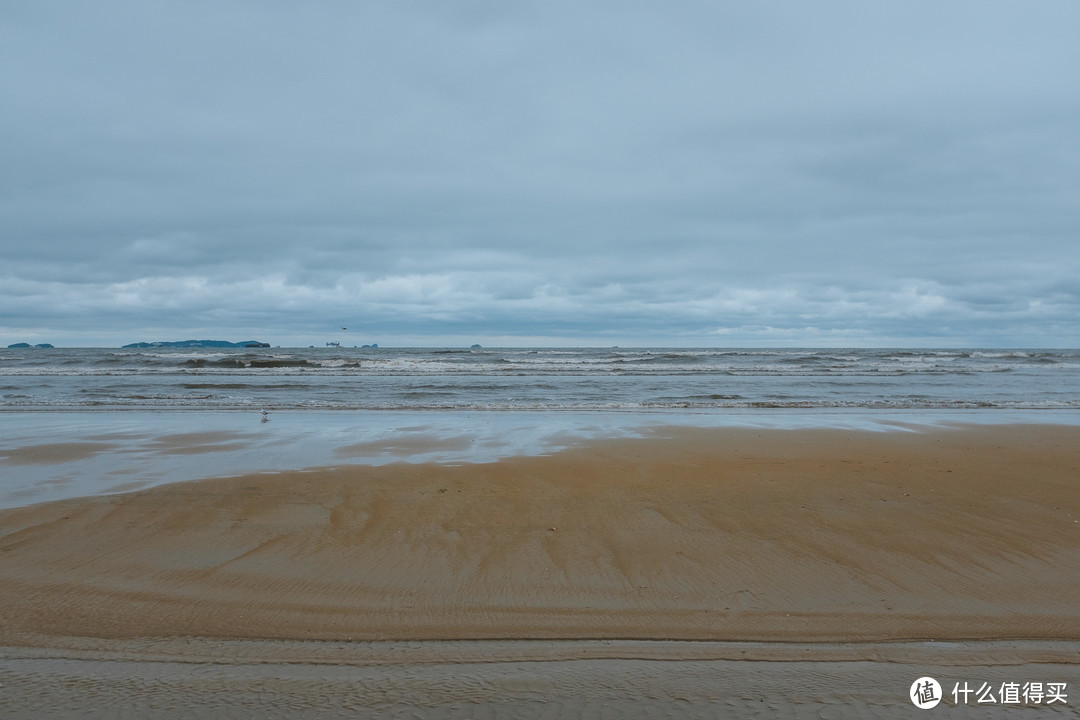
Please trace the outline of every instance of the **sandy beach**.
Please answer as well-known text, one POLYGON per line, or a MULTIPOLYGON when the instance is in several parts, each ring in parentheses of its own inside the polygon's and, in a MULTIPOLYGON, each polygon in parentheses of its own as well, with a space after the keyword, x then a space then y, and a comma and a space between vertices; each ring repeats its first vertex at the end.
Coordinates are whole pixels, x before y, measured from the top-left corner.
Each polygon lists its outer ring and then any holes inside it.
MULTIPOLYGON (((1065 682, 1075 694, 1080 683, 1080 427, 1017 425, 888 432, 658 428, 648 438, 596 441, 548 456, 511 458, 487 464, 353 466, 172 484, 124 494, 58 501, 0 512, 0 674, 5 691, 0 708, 13 712, 37 699, 40 716, 76 717, 65 695, 86 684, 131 709, 131 698, 216 698, 201 716, 226 717, 221 708, 250 700, 250 686, 271 665, 280 676, 258 682, 309 698, 283 717, 331 716, 332 697, 348 695, 348 715, 390 716, 408 706, 420 717, 471 717, 517 707, 511 716, 544 717, 581 677, 599 673, 572 716, 623 701, 630 716, 656 716, 683 692, 686 705, 675 717, 712 717, 726 701, 737 716, 817 713, 823 708, 866 707, 883 716, 912 711, 907 686, 929 667, 961 680, 1065 682), (425 682, 425 672, 474 679, 486 690, 471 695, 449 680, 425 682), (304 680, 303 673, 326 665, 336 669, 304 680), (409 683, 429 688, 409 702, 409 683), (331 704, 316 713, 312 692, 331 704), (143 678, 125 691, 118 678, 143 678), (674 660, 687 665, 665 681, 674 660), (69 678, 57 687, 42 678, 69 678)), ((1040 711, 1074 711, 1077 698, 1040 711)))

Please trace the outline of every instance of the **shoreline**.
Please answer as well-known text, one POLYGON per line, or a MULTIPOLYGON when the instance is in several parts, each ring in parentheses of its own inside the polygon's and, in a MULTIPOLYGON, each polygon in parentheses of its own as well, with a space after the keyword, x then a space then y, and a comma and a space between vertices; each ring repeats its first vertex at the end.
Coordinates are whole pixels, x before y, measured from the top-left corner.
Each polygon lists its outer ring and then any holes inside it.
POLYGON ((933 432, 954 427, 1046 426, 1080 426, 1080 414, 1073 410, 1008 411, 944 410, 623 411, 515 410, 454 411, 272 411, 266 423, 259 411, 107 410, 85 411, 0 411, 0 470, 6 477, 0 489, 0 509, 66 499, 128 492, 176 482, 320 468, 403 463, 466 464, 489 463, 521 456, 544 456, 607 439, 646 439, 668 425, 706 429, 811 430, 821 429, 880 432, 933 432))
POLYGON ((1080 640, 1080 492, 1080 428, 1065 426, 1000 426, 899 433, 805 430, 655 428, 650 438, 595 441, 559 453, 472 465, 403 464, 355 466, 178 483, 122 494, 68 500, 0 511, 0 604, 7 608, 0 642, 17 644, 21 634, 113 638, 194 636, 335 640, 572 639, 660 639, 805 642, 1023 638, 1080 640))
POLYGON ((227 718, 245 714, 271 718, 367 717, 591 717, 613 712, 624 718, 809 717, 840 715, 910 718, 909 685, 921 676, 938 678, 953 715, 972 718, 1017 711, 954 701, 947 693, 958 683, 1060 683, 1072 697, 1050 709, 1073 712, 1080 674, 1080 426, 999 425, 879 432, 864 430, 652 427, 647 437, 587 441, 557 453, 478 464, 353 465, 167 484, 128 493, 77 498, 0 511, 0 714, 61 719, 91 717, 227 718))

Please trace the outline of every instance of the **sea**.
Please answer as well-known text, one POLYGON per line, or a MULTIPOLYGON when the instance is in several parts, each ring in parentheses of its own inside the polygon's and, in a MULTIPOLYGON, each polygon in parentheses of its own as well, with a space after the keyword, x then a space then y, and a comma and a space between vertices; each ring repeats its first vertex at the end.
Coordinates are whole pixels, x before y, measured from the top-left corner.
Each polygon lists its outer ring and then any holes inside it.
POLYGON ((427 348, 381 349, 320 348, 168 349, 0 349, 0 410, 294 410, 443 410, 553 410, 908 409, 1080 409, 1080 350, 818 349, 427 348))
POLYGON ((553 452, 593 438, 642 437, 672 426, 819 427, 906 431, 951 424, 1022 423, 1080 424, 1080 350, 1059 349, 735 348, 343 348, 224 348, 164 347, 0 349, 0 508, 78 495, 130 490, 159 483, 206 477, 355 463, 422 462, 489 462, 505 456, 553 452))

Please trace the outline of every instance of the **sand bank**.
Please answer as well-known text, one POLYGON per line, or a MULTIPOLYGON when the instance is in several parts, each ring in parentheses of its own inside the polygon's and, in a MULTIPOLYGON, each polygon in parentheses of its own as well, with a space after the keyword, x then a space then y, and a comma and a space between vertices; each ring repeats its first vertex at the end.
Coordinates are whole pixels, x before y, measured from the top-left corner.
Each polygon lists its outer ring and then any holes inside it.
MULTIPOLYGON (((412 640, 426 653, 439 642, 509 641, 504 655, 469 664, 507 677, 475 681, 522 687, 522 717, 542 686, 571 692, 577 673, 598 673, 595 686, 636 698, 626 662, 648 677, 662 677, 663 662, 726 663, 685 669, 704 678, 690 694, 712 713, 719 694, 746 704, 737 687, 714 680, 754 671, 731 652, 792 653, 818 669, 795 668, 795 657, 762 657, 783 689, 809 672, 819 679, 853 673, 862 683, 891 667, 889 697, 907 703, 903 678, 921 667, 960 666, 977 675, 1042 675, 1077 685, 1080 660, 1080 427, 1026 425, 885 433, 834 430, 658 429, 647 439, 595 442, 547 457, 512 458, 489 464, 355 466, 174 484, 127 494, 62 501, 0 512, 0 636, 11 681, 24 688, 60 673, 77 686, 125 661, 212 665, 240 657, 238 647, 257 647, 266 661, 313 667, 335 642, 357 656, 337 665, 396 667, 398 680, 423 684, 421 666, 475 678, 446 658, 388 660, 379 654, 412 640), (584 642, 623 642, 613 657, 578 656, 584 642), (963 648, 946 664, 937 656, 910 656, 911 648, 963 648), (633 655, 641 641, 664 657, 633 655), (552 663, 520 676, 524 661, 552 663), (526 679, 556 674, 531 690, 526 679), (1019 638, 1035 645, 1002 646, 1019 638)), ((851 687, 835 696, 804 697, 803 709, 856 698, 851 687)), ((233 669, 213 681, 251 684, 259 673, 233 669)), ((657 698, 677 694, 682 675, 675 673, 657 698)), ((423 717, 456 717, 446 703, 423 717)), ((859 702, 878 703, 866 689, 859 702)), ((480 642, 483 654, 501 646, 480 642)))
POLYGON ((0 606, 4 606, 3 642, 43 636, 116 638, 183 635, 240 638, 396 639, 599 638, 804 641, 987 638, 1080 638, 1080 428, 1023 426, 880 434, 835 431, 661 430, 651 439, 601 442, 555 455, 462 466, 406 465, 342 468, 174 484, 129 494, 58 502, 0 512, 0 606))

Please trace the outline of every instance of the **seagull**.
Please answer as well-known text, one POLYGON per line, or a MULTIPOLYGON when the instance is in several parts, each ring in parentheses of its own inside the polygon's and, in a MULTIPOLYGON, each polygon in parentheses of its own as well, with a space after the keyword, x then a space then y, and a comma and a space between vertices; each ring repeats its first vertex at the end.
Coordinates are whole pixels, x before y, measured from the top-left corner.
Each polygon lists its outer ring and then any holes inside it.
POLYGON ((266 423, 264 422, 268 422, 269 418, 269 411, 265 409, 264 408, 261 412, 262 416, 261 422, 266 423))

